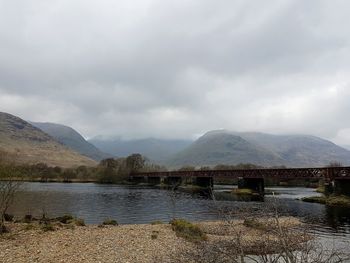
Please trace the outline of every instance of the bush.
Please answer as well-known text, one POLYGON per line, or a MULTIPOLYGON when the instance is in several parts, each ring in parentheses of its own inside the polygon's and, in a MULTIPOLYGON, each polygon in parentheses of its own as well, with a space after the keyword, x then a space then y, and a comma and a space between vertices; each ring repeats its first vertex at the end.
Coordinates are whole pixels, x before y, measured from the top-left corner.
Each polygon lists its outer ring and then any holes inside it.
POLYGON ((174 219, 170 221, 170 223, 173 231, 175 231, 177 236, 184 238, 190 241, 195 242, 202 241, 207 239, 206 234, 202 231, 200 227, 193 224, 183 219, 174 219))
POLYGON ((83 219, 77 218, 73 221, 75 221, 75 225, 78 226, 85 226, 85 221, 83 219))
POLYGON ((119 223, 115 220, 111 219, 107 219, 101 224, 106 225, 110 225, 117 226, 118 224, 119 223))
POLYGON ((71 223, 74 219, 74 217, 72 215, 68 214, 65 215, 61 217, 57 217, 56 220, 64 224, 66 224, 71 223))
POLYGON ((54 226, 50 223, 45 224, 41 225, 41 229, 45 232, 51 231, 55 231, 55 230, 54 226))
POLYGON ((10 232, 9 231, 9 230, 4 224, 0 224, 0 235, 6 233, 10 232))
POLYGON ((28 214, 24 216, 23 221, 25 223, 29 223, 33 221, 33 216, 29 214, 28 214))
POLYGON ((159 231, 152 231, 151 239, 153 240, 158 238, 159 231))
POLYGON ((14 216, 6 213, 4 215, 4 220, 8 222, 12 222, 14 218, 14 216))

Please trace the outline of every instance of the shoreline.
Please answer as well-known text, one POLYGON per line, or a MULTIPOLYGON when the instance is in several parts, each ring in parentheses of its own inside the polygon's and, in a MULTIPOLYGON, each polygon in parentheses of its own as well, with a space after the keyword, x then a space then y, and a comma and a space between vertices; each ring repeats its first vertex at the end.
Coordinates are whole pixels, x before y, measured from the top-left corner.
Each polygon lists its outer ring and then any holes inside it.
MULTIPOLYGON (((164 262, 173 262, 174 258, 181 261, 175 262, 189 262, 183 257, 196 251, 198 244, 177 235, 170 224, 128 224, 116 226, 102 225, 73 226, 68 224, 56 224, 53 231, 49 230, 44 231, 38 223, 7 223, 12 232, 0 236, 0 256, 4 263, 39 262, 85 262, 90 263, 94 262, 113 263, 138 262, 143 263, 164 262)), ((193 225, 200 227, 206 235, 206 240, 201 242, 207 245, 233 240, 234 236, 231 227, 235 227, 244 233, 243 238, 247 247, 251 241, 258 242, 263 242, 260 225, 248 225, 241 220, 236 220, 234 224, 223 221, 210 221, 194 222, 193 225)), ((286 227, 294 227, 300 225, 299 219, 288 217, 280 219, 286 227)))

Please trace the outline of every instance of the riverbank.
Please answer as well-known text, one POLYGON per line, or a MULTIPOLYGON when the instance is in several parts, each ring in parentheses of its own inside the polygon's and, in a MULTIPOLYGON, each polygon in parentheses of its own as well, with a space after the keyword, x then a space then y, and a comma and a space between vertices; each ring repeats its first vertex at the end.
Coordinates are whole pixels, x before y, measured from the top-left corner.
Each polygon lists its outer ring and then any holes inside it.
POLYGON ((335 206, 346 207, 350 207, 350 197, 342 195, 335 195, 327 196, 321 195, 323 196, 317 196, 305 197, 301 199, 302 201, 312 203, 318 203, 323 204, 329 206, 335 206))
MULTIPOLYGON (((46 231, 37 223, 11 223, 7 225, 12 232, 0 236, 0 258, 2 263, 41 262, 82 262, 86 263, 99 262, 103 263, 114 262, 132 263, 167 262, 189 262, 187 256, 197 250, 197 243, 188 240, 178 235, 169 224, 150 224, 107 226, 90 225, 86 226, 76 226, 60 224, 55 225, 53 231, 46 231)), ((243 221, 227 222, 215 221, 217 222, 201 222, 196 224, 206 234, 205 244, 213 244, 235 240, 237 232, 242 233, 242 242, 248 247, 250 243, 257 246, 266 242, 262 237, 261 231, 264 231, 261 224, 251 224, 243 221)), ((293 227, 301 224, 296 218, 284 218, 280 220, 284 227, 293 227)))

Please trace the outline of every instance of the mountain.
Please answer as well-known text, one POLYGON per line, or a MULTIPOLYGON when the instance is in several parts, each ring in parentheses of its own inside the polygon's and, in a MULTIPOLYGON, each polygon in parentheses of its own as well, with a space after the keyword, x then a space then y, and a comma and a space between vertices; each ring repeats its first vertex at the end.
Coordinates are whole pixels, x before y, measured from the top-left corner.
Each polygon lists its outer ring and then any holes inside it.
POLYGON ((184 150, 174 156, 166 162, 168 165, 177 167, 187 165, 193 165, 198 166, 224 164, 252 163, 260 165, 274 165, 284 163, 284 160, 274 153, 263 148, 255 144, 249 142, 241 137, 234 134, 226 133, 219 131, 213 131, 207 133, 201 137, 184 150))
POLYGON ((110 139, 104 139, 97 137, 88 141, 103 151, 112 155, 121 157, 129 155, 133 153, 139 153, 145 156, 151 160, 156 161, 160 163, 168 158, 172 155, 184 149, 193 142, 192 141, 186 140, 166 140, 150 138, 144 139, 132 140, 110 139))
POLYGON ((342 147, 348 150, 350 150, 350 145, 342 145, 342 147))
POLYGON ((103 159, 111 157, 111 155, 104 153, 83 138, 77 131, 70 127, 59 124, 51 123, 47 123, 31 122, 33 125, 49 135, 54 138, 61 143, 67 146, 77 152, 94 160, 99 161, 103 159))
POLYGON ((241 133, 240 136, 249 141, 276 153, 282 158, 287 161, 287 165, 292 166, 306 167, 309 166, 323 166, 328 164, 332 161, 337 161, 345 165, 350 163, 350 151, 339 146, 330 141, 315 136, 307 135, 275 135, 260 133, 241 133))
POLYGON ((284 165, 290 167, 314 167, 327 165, 332 161, 338 161, 345 165, 350 163, 350 151, 338 146, 331 142, 314 136, 304 135, 275 135, 260 133, 244 133, 232 132, 223 130, 209 132, 202 136, 188 147, 182 151, 169 158, 166 162, 169 166, 176 167, 187 165, 194 165, 198 166, 224 164, 251 163, 264 166, 269 166, 284 165))
POLYGON ((26 163, 30 164, 41 163, 45 163, 50 166, 72 167, 81 165, 92 166, 96 165, 96 162, 86 157, 81 155, 58 142, 53 138, 39 129, 27 122, 15 116, 6 113, 0 112, 0 150, 2 154, 7 153, 16 155, 16 161, 20 163, 26 163))

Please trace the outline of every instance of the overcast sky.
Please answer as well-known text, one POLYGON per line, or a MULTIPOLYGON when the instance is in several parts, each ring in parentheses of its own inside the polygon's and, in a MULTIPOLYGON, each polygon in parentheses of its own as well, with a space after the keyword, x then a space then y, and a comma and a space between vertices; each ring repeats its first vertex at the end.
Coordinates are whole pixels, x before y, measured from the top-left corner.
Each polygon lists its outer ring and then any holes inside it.
POLYGON ((193 138, 209 130, 224 128, 237 131, 257 131, 282 134, 298 133, 318 135, 341 144, 350 144, 350 1, 295 0, 291 1, 207 0, 54 0, 0 0, 0 111, 11 113, 27 120, 54 122, 72 126, 86 137, 101 135, 128 138, 158 137, 165 138, 193 138))

